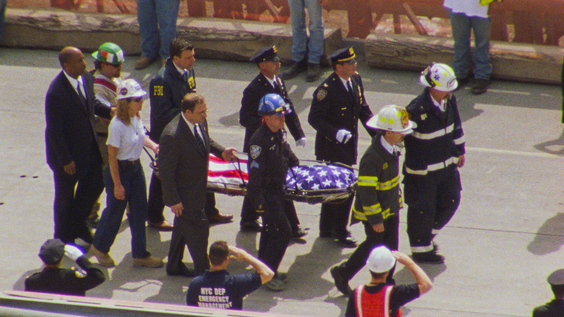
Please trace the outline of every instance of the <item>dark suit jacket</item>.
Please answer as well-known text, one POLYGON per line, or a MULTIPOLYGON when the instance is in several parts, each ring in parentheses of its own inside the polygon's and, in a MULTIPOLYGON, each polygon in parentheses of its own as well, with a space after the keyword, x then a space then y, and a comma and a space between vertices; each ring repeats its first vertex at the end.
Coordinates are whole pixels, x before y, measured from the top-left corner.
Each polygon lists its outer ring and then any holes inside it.
POLYGON ((259 73, 245 89, 243 93, 242 104, 240 111, 240 124, 246 128, 243 151, 248 153, 249 149, 249 142, 252 136, 255 132, 262 124, 261 118, 258 114, 258 107, 261 98, 269 93, 275 93, 281 95, 284 99, 289 104, 292 111, 285 115, 286 125, 295 140, 299 140, 305 136, 300 123, 299 118, 288 95, 284 82, 281 78, 277 76, 278 82, 278 89, 274 88, 263 74, 259 73))
POLYGON ((204 209, 206 199, 206 195, 209 155, 210 151, 220 158, 224 148, 209 137, 207 122, 206 120, 201 126, 204 131, 204 139, 207 146, 205 154, 198 144, 192 131, 182 117, 182 114, 178 114, 165 128, 160 139, 160 149, 158 159, 159 173, 162 184, 163 192, 163 198, 165 205, 172 206, 182 202, 185 211, 200 211, 204 209))
POLYGON ((308 118, 309 123, 317 131, 315 145, 315 153, 318 160, 344 163, 350 165, 356 164, 357 158, 358 126, 359 119, 367 131, 372 136, 376 135, 376 131, 366 126, 366 123, 373 115, 365 99, 362 81, 360 75, 356 74, 351 77, 352 87, 354 94, 351 96, 336 73, 332 73, 314 92, 312 104, 308 118), (345 144, 339 143, 336 139, 337 130, 345 129, 352 133, 352 138, 345 144))
POLYGON ((150 122, 151 130, 150 137, 154 142, 159 143, 162 132, 168 123, 176 116, 180 113, 181 102, 186 94, 196 91, 195 72, 193 68, 188 71, 187 80, 183 79, 182 75, 178 71, 169 57, 164 68, 160 70, 156 77, 151 80, 149 92, 151 108, 150 115, 150 122))
POLYGON ((88 105, 83 105, 75 89, 70 83, 62 70, 52 82, 48 90, 45 103, 46 125, 45 135, 47 155, 47 163, 54 172, 60 173, 64 172, 64 166, 74 161, 77 169, 77 177, 81 178, 91 160, 98 160, 102 162, 99 150, 96 145, 95 120, 94 114, 110 119, 110 108, 96 100, 93 88, 93 77, 88 72, 82 75, 88 105))

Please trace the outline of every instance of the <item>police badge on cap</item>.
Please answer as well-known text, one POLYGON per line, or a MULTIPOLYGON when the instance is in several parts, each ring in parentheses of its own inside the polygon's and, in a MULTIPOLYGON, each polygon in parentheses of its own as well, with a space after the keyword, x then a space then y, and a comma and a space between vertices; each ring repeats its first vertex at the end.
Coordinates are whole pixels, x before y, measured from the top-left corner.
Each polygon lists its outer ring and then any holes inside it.
POLYGON ((270 47, 264 48, 255 53, 250 59, 251 62, 260 63, 260 62, 269 61, 279 61, 280 59, 277 54, 277 51, 276 46, 274 46, 270 47))

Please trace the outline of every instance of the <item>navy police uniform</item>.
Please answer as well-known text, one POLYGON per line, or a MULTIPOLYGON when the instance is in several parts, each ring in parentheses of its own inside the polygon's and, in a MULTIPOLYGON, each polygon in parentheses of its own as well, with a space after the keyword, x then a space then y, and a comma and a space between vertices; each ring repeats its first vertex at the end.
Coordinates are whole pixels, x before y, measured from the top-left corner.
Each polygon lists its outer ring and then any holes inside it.
POLYGON ((299 164, 298 159, 290 148, 285 139, 285 133, 282 129, 273 133, 267 125, 263 124, 255 133, 250 141, 249 176, 247 195, 251 200, 252 206, 257 210, 265 210, 262 214, 264 226, 260 239, 259 245, 258 258, 276 273, 288 245, 291 237, 291 228, 284 210, 286 203, 284 187, 289 166, 295 166, 299 164))
MULTIPOLYGON (((274 80, 276 87, 271 84, 262 73, 259 73, 244 90, 242 99, 239 120, 241 125, 245 127, 245 135, 243 151, 249 154, 249 143, 251 138, 255 132, 261 125, 261 118, 257 113, 259 102, 262 97, 269 93, 275 93, 281 96, 288 104, 291 110, 289 113, 285 114, 286 125, 295 140, 298 140, 305 137, 299 118, 288 95, 284 81, 281 77, 275 76, 274 80)), ((250 62, 260 63, 265 61, 276 60, 278 57, 276 47, 273 46, 259 51, 251 57, 250 62)), ((241 223, 255 221, 259 217, 249 202, 249 199, 245 197, 243 203, 241 215, 241 223)), ((293 210, 288 217, 294 230, 299 223, 293 203, 289 201, 293 210)))
MULTIPOLYGON (((366 123, 373 115, 365 99, 361 76, 357 73, 350 78, 352 92, 348 91, 337 73, 333 73, 315 90, 308 120, 312 127, 317 131, 315 143, 315 151, 316 159, 322 161, 336 162, 350 165, 357 164, 358 120, 360 120, 369 134, 374 137, 376 131, 368 127, 366 123), (337 142, 336 135, 339 129, 345 129, 352 133, 351 139, 346 143, 337 142)), ((333 235, 335 238, 342 239, 346 238, 347 232, 347 224, 353 199, 351 195, 345 202, 338 204, 322 204, 320 222, 320 236, 327 236, 333 235)), ((333 64, 354 59, 355 55, 352 48, 338 50, 330 58, 333 64)))
MULTIPOLYGON (((156 77, 151 80, 150 85, 150 100, 151 104, 150 119, 151 130, 150 137, 154 142, 159 143, 161 134, 168 123, 176 116, 180 113, 181 102, 186 94, 196 92, 196 85, 195 72, 193 68, 187 71, 184 75, 179 73, 170 57, 166 62, 164 67, 159 72, 156 77)), ((160 223, 165 220, 163 216, 164 204, 162 197, 162 187, 161 182, 157 175, 153 173, 151 178, 148 196, 148 221, 152 223, 160 223)), ((215 195, 209 192, 206 196, 206 214, 209 215, 218 212, 215 207, 215 195)))
POLYGON ((76 263, 86 272, 86 276, 72 269, 67 269, 59 267, 65 253, 65 244, 59 239, 48 239, 41 247, 38 255, 47 266, 40 272, 35 273, 25 279, 25 290, 28 291, 69 295, 84 296, 86 291, 99 285, 105 281, 105 277, 103 273, 100 269, 93 267, 89 260, 83 255, 76 258, 76 263))
POLYGON ((555 299, 543 305, 536 307, 533 311, 532 317, 564 317, 564 269, 560 269, 555 271, 550 274, 547 280, 550 285, 555 296, 555 299))
POLYGON ((25 290, 27 291, 62 294, 66 295, 85 296, 86 291, 99 285, 105 281, 104 273, 99 269, 93 266, 86 256, 81 256, 76 261, 80 268, 86 272, 86 276, 72 269, 62 268, 46 267, 40 272, 35 273, 25 279, 25 290))
POLYGON ((413 100, 406 108, 412 119, 417 125, 413 133, 407 136, 404 141, 406 150, 405 160, 403 169, 404 177, 404 190, 405 200, 408 206, 407 223, 407 230, 413 255, 418 253, 422 256, 435 252, 432 242, 434 237, 450 220, 459 206, 461 188, 460 175, 457 167, 458 157, 465 154, 465 142, 456 100, 454 95, 447 101, 445 111, 441 111, 434 103, 430 94, 429 88, 425 88, 424 92, 413 100))

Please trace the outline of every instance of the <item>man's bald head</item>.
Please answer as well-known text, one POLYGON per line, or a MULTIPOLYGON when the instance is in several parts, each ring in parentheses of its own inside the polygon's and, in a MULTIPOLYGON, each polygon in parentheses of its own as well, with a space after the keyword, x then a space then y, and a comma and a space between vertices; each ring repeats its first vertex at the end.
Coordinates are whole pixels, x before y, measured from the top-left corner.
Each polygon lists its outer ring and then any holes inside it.
POLYGON ((62 49, 59 54, 59 61, 63 69, 70 77, 77 78, 85 72, 86 68, 86 64, 84 60, 84 56, 80 49, 73 47, 68 46, 62 49))

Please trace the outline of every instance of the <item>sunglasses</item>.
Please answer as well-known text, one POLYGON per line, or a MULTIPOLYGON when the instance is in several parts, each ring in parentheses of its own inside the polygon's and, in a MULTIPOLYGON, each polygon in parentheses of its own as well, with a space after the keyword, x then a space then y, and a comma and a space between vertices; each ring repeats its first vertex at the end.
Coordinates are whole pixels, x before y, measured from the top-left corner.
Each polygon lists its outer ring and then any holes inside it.
POLYGON ((141 97, 137 97, 135 98, 131 98, 129 99, 133 102, 140 102, 144 99, 141 97))

